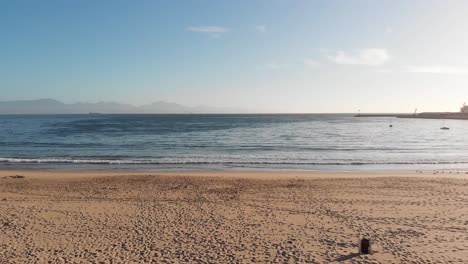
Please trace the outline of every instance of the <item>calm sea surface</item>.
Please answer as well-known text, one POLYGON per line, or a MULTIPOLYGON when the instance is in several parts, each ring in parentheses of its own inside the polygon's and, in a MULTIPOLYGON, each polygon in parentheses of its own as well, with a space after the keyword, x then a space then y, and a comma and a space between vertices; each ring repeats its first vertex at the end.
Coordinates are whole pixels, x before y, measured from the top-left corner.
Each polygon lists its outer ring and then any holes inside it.
POLYGON ((468 170, 468 121, 446 120, 429 120, 385 118, 355 118, 350 115, 306 115, 56 115, 0 116, 0 169, 63 169, 168 170, 214 170, 218 169, 303 170, 370 171, 387 170, 427 170, 431 169, 468 170), (448 126, 451 130, 440 130, 441 126, 448 126))

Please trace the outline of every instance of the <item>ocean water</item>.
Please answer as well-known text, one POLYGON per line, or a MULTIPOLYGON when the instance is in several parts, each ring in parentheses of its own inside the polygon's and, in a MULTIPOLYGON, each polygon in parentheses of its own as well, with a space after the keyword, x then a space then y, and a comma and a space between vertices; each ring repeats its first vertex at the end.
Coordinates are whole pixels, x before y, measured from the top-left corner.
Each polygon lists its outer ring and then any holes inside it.
POLYGON ((0 115, 0 169, 133 170, 306 170, 359 171, 416 170, 468 170, 468 121, 383 118, 356 118, 351 115, 321 115, 317 114, 277 115, 188 115, 0 115), (448 126, 451 130, 440 130, 441 126, 448 126))

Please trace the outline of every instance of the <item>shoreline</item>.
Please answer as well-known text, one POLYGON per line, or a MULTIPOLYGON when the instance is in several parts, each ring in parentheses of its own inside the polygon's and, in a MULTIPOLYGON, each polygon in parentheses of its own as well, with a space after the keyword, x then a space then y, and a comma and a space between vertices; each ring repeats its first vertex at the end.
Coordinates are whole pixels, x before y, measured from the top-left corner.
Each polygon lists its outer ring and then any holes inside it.
POLYGON ((416 178, 445 178, 468 179, 468 172, 444 172, 440 171, 436 172, 433 171, 429 172, 419 171, 421 172, 409 171, 364 171, 360 172, 328 171, 259 171, 255 170, 247 171, 231 171, 227 170, 219 171, 212 171, 208 170, 204 171, 117 171, 110 170, 82 171, 75 171, 65 170, 61 171, 53 170, 0 170, 0 178, 17 175, 21 175, 33 179, 53 179, 92 178, 122 176, 153 176, 194 177, 208 177, 231 178, 264 179, 289 179, 294 178, 298 179, 337 178, 380 178, 393 177, 416 178))

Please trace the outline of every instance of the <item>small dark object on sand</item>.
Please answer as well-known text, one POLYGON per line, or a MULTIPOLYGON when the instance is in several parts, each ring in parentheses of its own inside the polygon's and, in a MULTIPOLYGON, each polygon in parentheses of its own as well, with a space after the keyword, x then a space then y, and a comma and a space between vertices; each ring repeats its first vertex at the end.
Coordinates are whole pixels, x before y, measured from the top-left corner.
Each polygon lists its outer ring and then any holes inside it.
POLYGON ((359 254, 372 254, 371 244, 371 240, 369 239, 364 238, 360 240, 359 247, 359 254))
POLYGON ((21 179, 25 178, 25 176, 19 175, 15 175, 13 176, 9 176, 10 178, 17 179, 21 179))

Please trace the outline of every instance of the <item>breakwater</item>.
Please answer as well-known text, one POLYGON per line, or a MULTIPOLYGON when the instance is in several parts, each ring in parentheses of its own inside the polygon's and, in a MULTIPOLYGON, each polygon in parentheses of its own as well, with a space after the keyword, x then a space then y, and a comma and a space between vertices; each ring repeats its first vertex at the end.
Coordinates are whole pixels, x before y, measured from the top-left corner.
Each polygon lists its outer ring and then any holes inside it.
POLYGON ((425 119, 447 119, 464 120, 468 120, 468 113, 454 112, 423 112, 425 113, 413 114, 358 114, 354 116, 357 117, 387 117, 404 118, 425 119))

